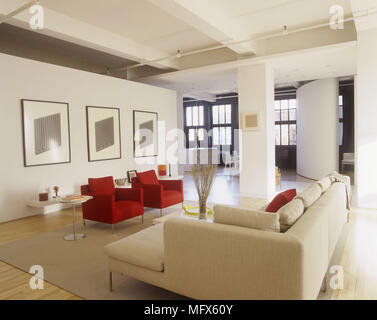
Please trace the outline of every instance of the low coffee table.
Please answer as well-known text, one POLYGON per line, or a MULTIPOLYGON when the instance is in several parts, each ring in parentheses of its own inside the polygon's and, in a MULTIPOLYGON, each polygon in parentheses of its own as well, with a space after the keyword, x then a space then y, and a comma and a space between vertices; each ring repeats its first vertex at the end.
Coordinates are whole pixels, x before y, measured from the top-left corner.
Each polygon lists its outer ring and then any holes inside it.
MULTIPOLYGON (((156 218, 152 220, 153 225, 163 223, 167 220, 171 218, 179 218, 195 220, 199 220, 197 216, 187 214, 184 210, 181 209, 174 212, 161 217, 156 218)), ((211 215, 207 215, 207 219, 205 221, 213 223, 213 214, 211 215)))

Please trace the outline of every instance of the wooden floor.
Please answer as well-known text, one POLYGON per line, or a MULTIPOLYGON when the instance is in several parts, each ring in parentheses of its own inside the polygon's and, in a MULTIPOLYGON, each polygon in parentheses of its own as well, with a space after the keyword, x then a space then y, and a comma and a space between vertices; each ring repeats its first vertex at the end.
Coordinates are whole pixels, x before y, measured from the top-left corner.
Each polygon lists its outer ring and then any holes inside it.
MULTIPOLYGON (((334 292, 331 299, 344 299, 348 300, 359 299, 377 299, 377 210, 355 208, 351 212, 350 230, 342 257, 341 264, 344 270, 344 289, 334 292)), ((82 299, 73 294, 46 282, 44 290, 31 290, 29 286, 30 274, 13 267, 0 261, 0 299, 46 299, 50 300, 57 299, 61 300, 82 299)), ((70 209, 56 213, 32 217, 0 224, 0 245, 13 241, 61 228, 72 223, 72 214, 70 209)), ((234 179, 220 178, 217 186, 214 186, 215 194, 213 198, 214 202, 225 193, 220 190, 229 190, 226 200, 230 204, 249 204, 247 198, 241 197, 237 192, 237 184, 234 179), (225 184, 229 183, 230 187, 225 184)), ((253 202, 253 207, 262 206, 266 202, 261 199, 253 202)), ((80 210, 77 211, 78 223, 82 223, 80 210)), ((188 181, 187 186, 191 183, 188 181)))
MULTIPOLYGON (((31 275, 25 272, 0 261, 0 300, 6 299, 17 300, 25 299, 32 300, 36 299, 55 300, 73 300, 82 299, 75 295, 45 281, 43 290, 31 290, 29 283, 31 275)), ((70 210, 65 210, 60 212, 45 215, 41 215, 0 224, 0 245, 3 244, 58 229, 68 225, 72 224, 72 214, 70 210)), ((78 223, 82 222, 81 216, 81 211, 77 210, 78 223)))

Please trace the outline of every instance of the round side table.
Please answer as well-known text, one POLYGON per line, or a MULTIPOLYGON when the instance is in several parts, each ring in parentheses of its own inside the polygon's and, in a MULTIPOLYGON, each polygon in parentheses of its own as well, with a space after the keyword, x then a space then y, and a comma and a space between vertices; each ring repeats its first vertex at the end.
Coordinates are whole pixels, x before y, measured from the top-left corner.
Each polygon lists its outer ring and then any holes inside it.
POLYGON ((64 240, 69 241, 73 241, 80 240, 86 237, 86 235, 81 233, 77 233, 76 230, 76 207, 81 204, 86 202, 92 199, 92 197, 90 196, 85 196, 84 198, 76 201, 66 201, 62 199, 57 200, 59 201, 59 202, 64 204, 68 204, 72 205, 73 217, 73 234, 69 234, 64 237, 64 240))

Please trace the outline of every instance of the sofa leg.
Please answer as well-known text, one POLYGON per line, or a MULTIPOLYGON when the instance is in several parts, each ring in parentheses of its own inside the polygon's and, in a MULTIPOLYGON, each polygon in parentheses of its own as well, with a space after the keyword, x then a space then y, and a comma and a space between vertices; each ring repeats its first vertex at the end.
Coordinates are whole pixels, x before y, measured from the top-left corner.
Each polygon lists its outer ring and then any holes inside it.
POLYGON ((114 234, 114 224, 112 224, 112 234, 114 234))
POLYGON ((111 293, 113 291, 112 282, 112 272, 109 272, 109 289, 111 293))
POLYGON ((83 221, 83 225, 86 226, 86 222, 84 218, 83 221))
POLYGON ((182 210, 184 207, 184 202, 182 202, 181 204, 182 206, 182 210))
POLYGON ((143 225, 144 222, 144 213, 141 218, 142 222, 143 225))
POLYGON ((162 218, 162 209, 160 209, 160 215, 162 218))

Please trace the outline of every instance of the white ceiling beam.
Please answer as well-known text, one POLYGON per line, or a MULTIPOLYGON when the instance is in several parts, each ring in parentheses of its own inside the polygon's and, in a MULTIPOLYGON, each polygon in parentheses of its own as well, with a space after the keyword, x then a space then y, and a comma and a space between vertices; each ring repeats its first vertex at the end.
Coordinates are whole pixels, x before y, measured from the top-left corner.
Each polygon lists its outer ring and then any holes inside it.
MULTIPOLYGON (((226 44, 230 42, 245 40, 249 38, 249 35, 235 26, 231 24, 229 19, 220 12, 216 12, 216 8, 209 6, 205 1, 199 0, 147 0, 152 4, 184 22, 214 40, 222 44, 226 44)), ((256 49, 255 43, 250 42, 234 45, 227 46, 238 54, 255 53, 256 49)))
POLYGON ((365 30, 377 28, 377 0, 351 0, 351 6, 355 20, 355 24, 357 32, 363 31, 365 30), (367 13, 370 15, 364 15, 367 13), (362 17, 358 16, 362 15, 362 17))
MULTIPOLYGON (((170 53, 149 47, 135 41, 83 22, 44 7, 44 29, 36 31, 29 28, 29 21, 31 16, 27 10, 16 15, 6 22, 7 23, 33 31, 94 49, 98 50, 121 57, 139 62, 149 61, 168 56, 170 53)), ((0 16, 5 16, 21 6, 25 5, 25 1, 19 0, 13 0, 11 1, 4 1, 0 2, 0 16)), ((146 64, 162 69, 179 69, 178 62, 172 59, 165 60, 146 64)), ((43 7, 43 0, 41 4, 43 7)))
POLYGON ((216 102, 216 95, 206 92, 197 92, 193 93, 188 93, 184 94, 184 97, 186 97, 202 101, 212 102, 216 102))

